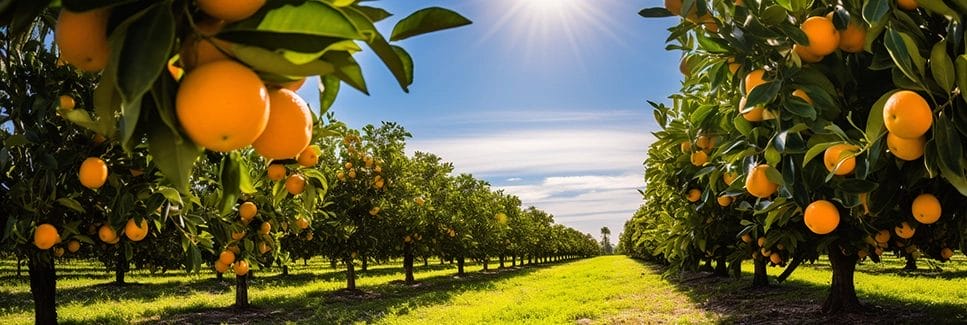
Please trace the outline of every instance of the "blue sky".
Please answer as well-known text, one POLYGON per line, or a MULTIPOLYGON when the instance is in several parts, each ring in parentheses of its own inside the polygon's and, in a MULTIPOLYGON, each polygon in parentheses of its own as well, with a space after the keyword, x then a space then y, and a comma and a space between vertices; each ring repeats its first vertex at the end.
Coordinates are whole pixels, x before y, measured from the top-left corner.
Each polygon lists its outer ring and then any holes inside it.
MULTIPOLYGON (((358 54, 372 96, 365 96, 346 86, 331 109, 353 128, 385 121, 398 121, 413 134, 407 151, 431 151, 454 163, 458 172, 468 172, 520 197, 526 205, 533 205, 553 214, 556 222, 599 236, 600 227, 608 226, 616 236, 642 200, 635 189, 644 187, 642 163, 656 127, 646 100, 663 101, 680 86, 677 53, 664 51, 666 28, 676 22, 673 18, 645 19, 636 15, 639 9, 662 5, 656 1, 602 0, 486 0, 432 1, 386 0, 375 3, 396 15, 377 26, 388 34, 395 22, 421 7, 440 6, 456 10, 475 22, 471 26, 421 36, 401 42, 415 60, 415 80, 408 94, 403 93, 372 52, 358 54)), ((311 103, 319 102, 311 86, 299 91, 311 103)))

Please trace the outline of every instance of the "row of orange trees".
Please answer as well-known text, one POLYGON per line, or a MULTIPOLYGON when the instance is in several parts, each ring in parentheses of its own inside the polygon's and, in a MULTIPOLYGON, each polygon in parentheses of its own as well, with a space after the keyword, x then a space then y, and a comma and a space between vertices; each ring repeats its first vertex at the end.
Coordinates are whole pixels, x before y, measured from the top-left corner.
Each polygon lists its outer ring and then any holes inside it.
POLYGON ((962 22, 967 18, 967 2, 958 0, 868 1, 759 0, 727 1, 665 0, 665 7, 644 9, 639 13, 646 17, 680 16, 685 19, 669 30, 668 49, 682 52, 681 70, 684 75, 681 91, 671 96, 672 105, 652 103, 660 130, 655 133, 658 140, 648 149, 645 204, 628 224, 621 245, 631 253, 658 257, 681 268, 694 268, 702 260, 739 261, 753 258, 757 284, 767 284, 764 269, 769 264, 785 267, 781 281, 803 262, 827 255, 832 267, 831 291, 822 308, 827 312, 850 311, 860 307, 853 284, 853 273, 858 259, 877 260, 886 253, 948 260, 956 250, 967 248, 967 161, 964 149, 967 142, 967 43, 962 22))
POLYGON ((243 288, 249 264, 274 246, 273 235, 288 224, 302 225, 301 217, 325 207, 329 178, 313 160, 323 140, 336 134, 336 126, 323 124, 317 118, 330 107, 342 82, 366 93, 361 67, 352 57, 366 46, 385 64, 404 90, 413 82, 413 59, 395 42, 425 33, 469 24, 469 20, 445 8, 426 8, 399 20, 385 36, 374 24, 392 15, 385 10, 353 1, 236 1, 200 0, 134 1, 18 0, 0 4, 0 81, 0 124, 3 146, 0 156, 0 205, 3 248, 27 259, 37 323, 56 323, 54 257, 86 250, 117 266, 120 275, 130 260, 148 267, 172 268, 174 259, 191 271, 201 270, 207 252, 231 247, 232 259, 226 253, 219 268, 233 267, 243 288), (317 114, 294 92, 308 76, 320 76, 320 101, 317 114), (265 169, 281 170, 285 181, 267 181, 265 169), (156 259, 136 258, 150 255, 161 256, 156 259))

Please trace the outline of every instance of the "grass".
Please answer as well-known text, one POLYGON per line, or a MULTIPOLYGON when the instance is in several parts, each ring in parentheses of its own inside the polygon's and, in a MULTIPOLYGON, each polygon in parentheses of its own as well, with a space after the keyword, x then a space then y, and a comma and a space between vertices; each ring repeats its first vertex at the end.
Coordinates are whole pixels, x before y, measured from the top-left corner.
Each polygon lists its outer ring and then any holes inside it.
MULTIPOLYGON (((401 285, 402 271, 398 264, 372 266, 357 279, 362 293, 341 291, 345 280, 341 269, 333 269, 319 259, 306 266, 292 265, 289 277, 270 271, 259 272, 251 284, 249 295, 254 308, 240 311, 229 307, 234 301, 234 277, 218 282, 212 274, 192 275, 177 271, 159 275, 138 271, 128 273, 129 286, 113 286, 113 275, 95 263, 79 261, 58 264, 58 319, 65 323, 276 323, 283 322, 319 324, 372 323, 400 324, 423 323, 646 323, 777 322, 810 323, 845 320, 821 315, 817 313, 831 278, 827 261, 802 265, 785 284, 764 290, 749 291, 751 265, 744 265, 744 279, 720 279, 700 273, 687 274, 685 281, 662 280, 660 267, 621 256, 604 256, 591 259, 480 272, 480 265, 468 266, 467 276, 455 278, 455 265, 434 263, 416 267, 416 286, 401 285)), ((901 260, 887 259, 880 264, 864 263, 857 268, 856 283, 859 298, 871 308, 844 321, 967 323, 967 264, 961 255, 956 263, 944 263, 942 273, 921 262, 921 270, 905 273, 901 260)), ((14 261, 0 261, 0 324, 32 323, 32 303, 26 276, 16 278, 14 261)), ((782 271, 779 267, 768 269, 773 276, 782 271)))

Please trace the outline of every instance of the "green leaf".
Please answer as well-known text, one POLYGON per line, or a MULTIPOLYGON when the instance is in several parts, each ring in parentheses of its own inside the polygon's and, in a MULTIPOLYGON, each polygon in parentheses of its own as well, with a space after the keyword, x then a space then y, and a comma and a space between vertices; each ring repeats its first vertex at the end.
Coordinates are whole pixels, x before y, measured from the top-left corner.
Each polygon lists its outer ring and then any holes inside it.
POLYGON ((20 134, 13 134, 8 137, 4 142, 4 146, 8 148, 13 147, 25 145, 31 143, 24 135, 20 134))
POLYGON ((915 82, 921 83, 921 79, 919 72, 923 71, 923 59, 920 55, 915 43, 907 35, 892 28, 888 28, 884 36, 884 44, 897 67, 906 77, 915 82))
MULTIPOLYGON (((369 40, 367 40, 367 44, 377 55, 394 76, 404 92, 409 92, 408 88, 410 84, 406 73, 406 69, 400 57, 387 41, 378 33, 374 32, 369 40)), ((374 31, 377 29, 361 13, 350 7, 346 8, 348 15, 360 30, 370 30, 374 31)))
POLYGON ((356 6, 354 7, 363 14, 371 21, 375 23, 383 20, 393 15, 384 9, 366 6, 356 6))
POLYGON ((117 130, 117 119, 115 115, 121 110, 122 101, 120 93, 117 89, 114 76, 114 73, 103 73, 102 77, 94 91, 94 110, 97 115, 98 130, 95 131, 109 138, 114 137, 117 130))
POLYGON ((239 178, 239 188, 242 193, 248 194, 252 194, 257 193, 257 190, 253 184, 250 174, 249 170, 249 166, 245 160, 240 160, 238 165, 240 177, 239 178))
POLYGON ((783 106, 788 111, 793 114, 807 119, 811 121, 816 119, 817 115, 816 111, 813 105, 811 105, 804 100, 798 97, 794 96, 790 96, 785 102, 783 106))
POLYGON ((320 112, 320 116, 325 114, 331 107, 334 103, 338 94, 340 87, 340 79, 332 75, 320 76, 319 86, 320 112))
POLYGON ((663 7, 654 7, 652 8, 647 8, 640 10, 638 14, 643 17, 648 18, 653 18, 670 17, 675 15, 663 7))
POLYGON ((164 71, 174 38, 175 29, 174 22, 174 17, 171 12, 170 3, 158 2, 145 10, 145 14, 132 23, 127 31, 117 66, 117 86, 123 101, 130 103, 137 101, 151 86, 156 78, 164 71))
POLYGON ((231 213, 236 204, 241 192, 240 182, 241 182, 240 156, 236 150, 229 155, 224 156, 220 164, 219 181, 222 188, 221 194, 219 199, 220 215, 225 216, 231 213))
POLYGON ((297 77, 301 77, 317 75, 325 75, 334 72, 334 66, 328 62, 317 60, 303 64, 295 64, 286 59, 283 54, 255 46, 239 45, 237 44, 233 46, 233 52, 238 59, 256 71, 265 72, 281 75, 297 77))
POLYGON ((888 92, 881 96, 872 106, 867 121, 865 134, 867 142, 872 143, 880 139, 884 131, 883 110, 886 102, 892 94, 896 93, 899 89, 888 92))
POLYGON ((269 11, 258 25, 257 30, 285 33, 294 33, 350 39, 364 40, 363 36, 350 19, 339 9, 325 2, 319 1, 307 1, 297 6, 287 5, 269 11))
POLYGON ((354 58, 348 52, 329 52, 322 58, 327 62, 331 63, 335 68, 333 75, 344 82, 363 93, 368 95, 368 88, 362 73, 362 69, 354 58))
POLYGON ((967 187, 963 186, 967 183, 967 166, 964 159, 964 145, 954 125, 949 121, 950 117, 946 114, 941 114, 937 119, 933 131, 935 144, 937 148, 936 153, 939 157, 936 160, 940 168, 941 175, 957 188, 962 193, 967 193, 967 187))
POLYGON ((878 183, 873 182, 868 180, 864 180, 851 178, 850 179, 846 179, 836 185, 838 189, 848 193, 853 193, 857 194, 862 193, 868 193, 874 191, 878 187, 878 183))
POLYGON ((930 12, 934 12, 943 16, 947 19, 953 21, 960 22, 961 19, 959 14, 951 8, 945 4, 942 0, 917 0, 916 4, 930 12))
POLYGON ((891 8, 890 3, 893 1, 887 0, 867 0, 863 7, 863 17, 870 26, 881 26, 885 25, 889 12, 891 8))
POLYGON ((690 120, 692 124, 699 125, 703 123, 709 115, 713 113, 717 108, 717 106, 709 104, 699 106, 691 115, 690 120))
POLYGON ((414 66, 412 58, 407 51, 401 47, 393 45, 392 48, 396 53, 403 65, 407 80, 407 84, 412 84, 414 79, 414 66))
POLYGON ((189 181, 194 163, 203 150, 186 138, 181 138, 172 133, 170 129, 162 123, 155 123, 148 138, 149 152, 160 170, 168 181, 180 192, 189 195, 189 181))
POLYGON ((447 9, 436 7, 431 7, 420 10, 401 20, 395 25, 390 38, 391 41, 397 41, 423 34, 468 25, 472 23, 471 21, 457 13, 447 9))
POLYGON ((956 68, 957 82, 959 88, 961 89, 962 93, 960 97, 967 103, 967 97, 963 93, 967 88, 967 54, 962 54, 957 57, 955 64, 956 68))
POLYGON ((90 115, 86 110, 80 109, 75 109, 67 111, 60 110, 64 118, 73 123, 86 129, 96 132, 100 132, 100 126, 92 119, 90 115))
POLYGON ((184 206, 180 193, 175 189, 170 187, 162 186, 157 189, 157 190, 166 200, 179 206, 184 206))
POLYGON ((63 198, 59 198, 55 201, 61 205, 68 208, 80 213, 84 213, 86 212, 82 205, 76 200, 72 198, 64 197, 63 198))
POLYGON ((931 51, 930 60, 930 66, 933 77, 942 88, 948 93, 952 91, 955 82, 954 77, 954 67, 952 61, 946 52, 946 40, 941 41, 936 43, 931 51))
POLYGON ((825 143, 820 143, 813 145, 806 153, 802 165, 804 167, 814 158, 820 154, 824 153, 826 149, 840 142, 827 142, 825 143))
POLYGON ((782 83, 778 81, 769 81, 753 88, 748 97, 746 105, 743 110, 750 107, 763 106, 773 101, 776 97, 781 87, 782 83))

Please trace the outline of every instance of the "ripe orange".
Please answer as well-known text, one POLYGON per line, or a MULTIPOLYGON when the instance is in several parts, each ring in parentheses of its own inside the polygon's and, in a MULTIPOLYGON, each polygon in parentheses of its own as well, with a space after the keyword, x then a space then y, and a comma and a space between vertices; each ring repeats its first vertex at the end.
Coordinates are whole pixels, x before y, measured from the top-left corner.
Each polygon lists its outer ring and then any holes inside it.
POLYGON ((296 220, 296 226, 301 230, 303 230, 309 227, 309 223, 308 220, 302 217, 301 217, 296 220))
POLYGON ((229 51, 232 45, 225 41, 213 37, 223 29, 224 21, 213 19, 203 19, 196 22, 196 33, 190 33, 183 41, 183 45, 179 53, 182 64, 185 70, 190 71, 205 64, 222 60, 228 60, 231 58, 224 51, 229 51))
POLYGON ((353 164, 350 162, 346 162, 344 165, 344 167, 348 170, 353 168, 353 164))
POLYGON ((265 254, 271 250, 271 248, 266 242, 262 241, 263 242, 259 242, 258 249, 260 253, 264 255, 265 254))
POLYGON ((297 157, 297 161, 301 166, 306 167, 312 167, 316 165, 319 160, 319 156, 321 152, 321 148, 317 145, 310 145, 303 150, 297 157))
POLYGON ((36 247, 42 250, 47 250, 54 246, 59 240, 59 235, 56 228, 50 224, 40 224, 36 229, 34 235, 34 243, 36 247))
POLYGON ((805 47, 798 44, 793 45, 793 50, 799 57, 802 62, 809 63, 817 63, 823 60, 824 56, 817 55, 810 52, 805 47))
POLYGON ((718 204, 723 207, 729 206, 732 202, 732 197, 724 196, 719 196, 717 199, 718 204))
POLYGON ((688 141, 683 141, 680 145, 680 150, 684 153, 688 153, 691 149, 691 143, 688 141))
POLYGON ((913 228, 906 222, 902 222, 900 225, 896 226, 894 230, 898 237, 904 239, 908 239, 913 237, 915 233, 915 228, 913 228))
POLYGON ((760 237, 757 239, 757 243, 758 247, 764 247, 766 242, 766 238, 764 237, 760 237))
POLYGON ((752 195, 759 198, 768 198, 776 192, 778 188, 778 184, 774 183, 767 177, 766 172, 770 167, 766 164, 761 164, 756 166, 751 170, 746 179, 746 190, 752 195))
POLYGON ((771 254, 770 256, 770 260, 772 263, 777 265, 782 263, 783 261, 780 255, 778 254, 771 254))
POLYGON ((263 235, 267 235, 270 233, 271 229, 272 228, 270 223, 269 222, 265 222, 263 223, 262 223, 259 230, 259 234, 263 235))
POLYGON ((913 139, 918 138, 926 133, 931 127, 933 120, 931 109, 927 101, 918 94, 912 91, 903 90, 895 93, 890 96, 885 104, 883 111, 884 124, 889 131, 899 137, 909 139, 913 139))
POLYGON ((737 179, 739 175, 738 174, 734 172, 726 171, 723 175, 723 181, 727 186, 732 184, 737 179))
POLYGON ((194 142, 203 147, 216 151, 225 152, 241 148, 253 143, 265 129, 269 119, 269 110, 268 93, 261 80, 253 71, 242 65, 233 61, 224 60, 210 63, 199 67, 184 77, 178 91, 176 101, 176 111, 178 119, 185 131, 194 142))
POLYGON ((726 61, 729 72, 734 75, 741 67, 741 64, 737 62, 736 61, 734 57, 729 57, 726 61))
POLYGON ((296 92, 303 86, 307 78, 301 78, 301 79, 284 83, 280 85, 283 88, 296 92))
POLYGON ((66 95, 61 95, 59 98, 59 104, 58 104, 60 109, 68 110, 72 110, 75 106, 76 105, 75 101, 72 96, 66 95))
POLYGON ((756 87, 764 83, 765 83, 764 77, 765 71, 762 69, 756 69, 747 74, 745 78, 745 90, 747 95, 756 87))
POLYGON ((708 160, 708 155, 703 151, 696 151, 691 154, 690 159, 692 165, 697 166, 703 166, 708 160))
POLYGON ((307 104, 300 96, 288 89, 273 89, 269 91, 270 112, 268 122, 265 129, 252 145, 257 152, 264 157, 271 159, 283 159, 296 157, 308 146, 312 136, 312 118, 307 104))
POLYGON ((932 224, 938 221, 941 215, 942 210, 941 205, 937 197, 932 194, 924 193, 916 197, 913 202, 911 208, 914 218, 919 222, 923 224, 932 224))
POLYGON ((89 157, 82 162, 78 175, 80 181, 82 185, 90 189, 95 190, 103 186, 107 179, 108 175, 108 168, 106 164, 102 159, 95 157, 89 157))
POLYGON ((831 233, 832 231, 836 229, 840 221, 840 215, 838 209, 832 202, 825 200, 817 200, 808 205, 804 213, 804 222, 809 229, 816 234, 823 235, 831 233))
POLYGON ((223 264, 226 265, 230 265, 235 262, 236 254, 229 250, 223 250, 219 255, 218 262, 223 264))
POLYGON ((841 32, 840 37, 839 48, 843 51, 849 53, 858 53, 863 52, 867 33, 865 28, 865 24, 854 21, 850 21, 846 29, 841 32))
POLYGON ((88 72, 97 72, 103 70, 107 65, 111 52, 108 41, 107 26, 110 13, 110 9, 98 9, 81 12, 72 12, 62 8, 57 21, 54 37, 60 51, 60 58, 66 61, 80 70, 88 72))
POLYGON ((700 200, 702 193, 702 191, 696 188, 691 188, 687 193, 687 197, 686 197, 689 202, 696 202, 700 200))
POLYGON ((713 136, 701 135, 697 137, 696 143, 697 147, 704 150, 705 149, 709 149, 713 148, 715 144, 717 139, 713 136))
POLYGON ((357 174, 355 170, 350 170, 347 174, 347 176, 351 179, 355 179, 357 174))
POLYGON ((752 241, 752 240, 751 236, 747 233, 741 236, 741 240, 746 243, 751 243, 752 241))
POLYGON ((904 10, 909 11, 915 10, 919 7, 918 4, 916 0, 897 0, 896 3, 897 7, 898 7, 904 10))
POLYGON ((220 261, 216 261, 214 264, 214 268, 217 273, 224 273, 228 271, 228 269, 229 265, 221 263, 220 261))
POLYGON ((899 159, 907 161, 912 161, 918 159, 923 155, 926 142, 926 138, 922 136, 912 139, 907 139, 896 136, 894 133, 888 133, 887 138, 887 146, 892 154, 899 159))
POLYGON ((249 266, 247 262, 243 260, 236 262, 233 267, 234 273, 238 276, 245 276, 249 271, 249 266))
POLYGON ((267 176, 270 180, 275 181, 279 181, 285 178, 287 172, 285 166, 281 164, 274 163, 269 165, 267 169, 267 176))
POLYGON ((773 253, 773 252, 764 247, 763 246, 760 250, 760 254, 764 257, 769 257, 774 254, 773 253))
POLYGON ((826 149, 824 155, 824 164, 827 170, 838 176, 851 174, 854 171, 856 163, 855 155, 858 148, 853 145, 843 143, 834 145, 826 149))
POLYGON ((147 236, 149 228, 148 227, 147 219, 143 217, 140 224, 137 223, 134 218, 130 218, 126 224, 124 232, 125 236, 130 240, 135 242, 143 240, 147 236))
POLYGON ((232 22, 242 20, 254 14, 265 4, 265 0, 198 0, 197 5, 202 11, 210 16, 232 22))
POLYGON ((70 253, 75 253, 79 250, 81 246, 79 241, 75 240, 70 240, 68 243, 67 248, 70 253))
POLYGON ((685 76, 690 76, 691 74, 691 69, 688 64, 687 58, 689 58, 687 56, 683 56, 680 60, 679 69, 680 73, 685 76))
POLYGON ((953 256, 953 252, 950 248, 946 248, 946 247, 941 250, 941 256, 943 260, 948 260, 953 256))
POLYGON ((804 50, 816 56, 825 56, 831 54, 839 47, 840 36, 831 19, 821 16, 814 16, 807 19, 803 22, 800 28, 806 35, 809 41, 809 46, 804 46, 804 50))
POLYGON ((245 237, 246 233, 245 231, 240 231, 242 232, 232 232, 232 236, 231 234, 232 239, 236 241, 240 240, 245 237))
POLYGON ((104 242, 109 244, 116 243, 119 239, 117 233, 114 228, 106 224, 101 226, 98 232, 98 236, 100 240, 104 242))
POLYGON ((891 236, 889 231, 885 229, 878 231, 874 238, 877 243, 887 243, 889 240, 891 236))
POLYGON ((813 104, 813 100, 811 98, 803 89, 799 88, 796 88, 792 93, 792 95, 800 98, 806 102, 811 105, 813 104))
POLYGON ((345 181, 346 176, 344 172, 340 171, 336 174, 337 179, 341 181, 345 181))
POLYGON ((291 194, 295 196, 300 194, 304 191, 305 183, 305 179, 302 175, 294 174, 287 178, 285 185, 286 190, 291 194))
POLYGON ((743 118, 750 122, 759 122, 764 120, 765 108, 758 106, 753 108, 747 112, 742 114, 743 118))
MULTIPOLYGON (((244 224, 248 224, 256 214, 258 209, 256 205, 252 202, 247 201, 243 203, 239 206, 238 212, 239 210, 239 215, 244 224)), ((230 264, 229 262, 225 264, 230 264)))

